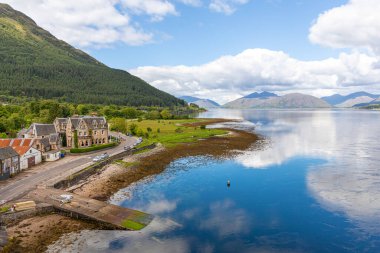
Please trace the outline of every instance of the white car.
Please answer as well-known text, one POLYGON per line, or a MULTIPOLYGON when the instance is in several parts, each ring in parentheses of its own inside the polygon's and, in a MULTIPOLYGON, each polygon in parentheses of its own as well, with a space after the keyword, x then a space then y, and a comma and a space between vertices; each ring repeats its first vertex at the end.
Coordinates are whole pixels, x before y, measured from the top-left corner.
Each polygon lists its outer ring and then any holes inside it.
POLYGON ((106 153, 99 155, 93 158, 93 162, 98 162, 105 159, 109 158, 109 155, 106 153))
POLYGON ((93 162, 97 162, 102 160, 103 159, 99 156, 97 156, 93 158, 93 162))
POLYGON ((108 153, 105 153, 100 156, 102 158, 100 159, 105 159, 109 158, 109 157, 108 153))

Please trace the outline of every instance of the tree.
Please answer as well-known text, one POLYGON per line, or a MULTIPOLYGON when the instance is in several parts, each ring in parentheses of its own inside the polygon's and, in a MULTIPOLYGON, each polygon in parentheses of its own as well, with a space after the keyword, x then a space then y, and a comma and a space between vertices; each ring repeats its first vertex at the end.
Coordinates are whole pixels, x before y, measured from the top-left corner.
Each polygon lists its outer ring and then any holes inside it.
POLYGON ((160 112, 162 113, 160 113, 162 118, 165 119, 170 119, 172 116, 170 112, 168 111, 170 110, 165 109, 160 112))
POLYGON ((138 117, 138 113, 136 109, 135 108, 131 108, 130 107, 126 108, 123 108, 121 111, 121 112, 123 116, 124 117, 128 119, 133 119, 137 117, 138 117))
POLYGON ((88 115, 89 111, 90 113, 90 109, 87 105, 81 104, 80 104, 77 106, 77 110, 80 115, 88 115))
POLYGON ((146 114, 146 118, 152 120, 160 119, 161 117, 160 112, 156 110, 152 111, 151 111, 146 114))
POLYGON ((78 133, 76 129, 74 132, 74 147, 77 148, 78 148, 78 133))
POLYGON ((110 120, 111 130, 120 132, 124 133, 127 132, 127 121, 123 118, 113 118, 110 120))
POLYGON ((136 135, 138 128, 138 127, 135 123, 131 123, 133 124, 130 124, 129 128, 130 132, 132 135, 136 135))

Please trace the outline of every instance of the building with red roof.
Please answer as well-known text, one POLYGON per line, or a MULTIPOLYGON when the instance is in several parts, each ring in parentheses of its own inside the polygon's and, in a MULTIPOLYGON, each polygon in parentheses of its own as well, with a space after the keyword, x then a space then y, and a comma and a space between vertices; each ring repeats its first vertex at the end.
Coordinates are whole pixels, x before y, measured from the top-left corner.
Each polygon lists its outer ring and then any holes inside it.
POLYGON ((20 157, 20 170, 23 170, 31 167, 42 162, 42 155, 40 151, 33 147, 34 143, 34 139, 24 139, 18 138, 16 139, 0 139, 0 148, 11 147, 17 152, 20 157))

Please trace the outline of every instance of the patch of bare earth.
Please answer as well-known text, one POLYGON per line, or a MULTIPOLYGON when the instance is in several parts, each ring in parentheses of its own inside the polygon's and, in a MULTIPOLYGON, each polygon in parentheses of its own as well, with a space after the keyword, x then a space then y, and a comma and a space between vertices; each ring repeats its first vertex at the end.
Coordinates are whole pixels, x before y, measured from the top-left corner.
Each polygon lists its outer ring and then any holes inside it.
POLYGON ((7 228, 7 231, 11 242, 4 248, 2 252, 23 253, 27 252, 30 253, 44 252, 50 244, 59 239, 63 234, 78 231, 85 229, 92 229, 96 228, 96 225, 56 214, 51 214, 49 215, 37 216, 25 219, 7 228))

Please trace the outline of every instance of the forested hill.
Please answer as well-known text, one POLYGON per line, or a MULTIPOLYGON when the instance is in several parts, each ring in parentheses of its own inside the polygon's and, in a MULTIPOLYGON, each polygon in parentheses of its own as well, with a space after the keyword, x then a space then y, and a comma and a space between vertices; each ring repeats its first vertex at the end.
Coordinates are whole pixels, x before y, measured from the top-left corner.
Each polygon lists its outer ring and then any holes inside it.
POLYGON ((22 96, 42 98, 59 98, 69 102, 79 103, 112 104, 136 106, 144 105, 149 106, 163 106, 184 105, 184 101, 178 99, 149 85, 144 81, 132 75, 125 71, 113 69, 106 66, 87 54, 56 38, 45 30, 41 28, 31 19, 22 13, 15 10, 8 5, 0 3, 0 95, 22 96))

